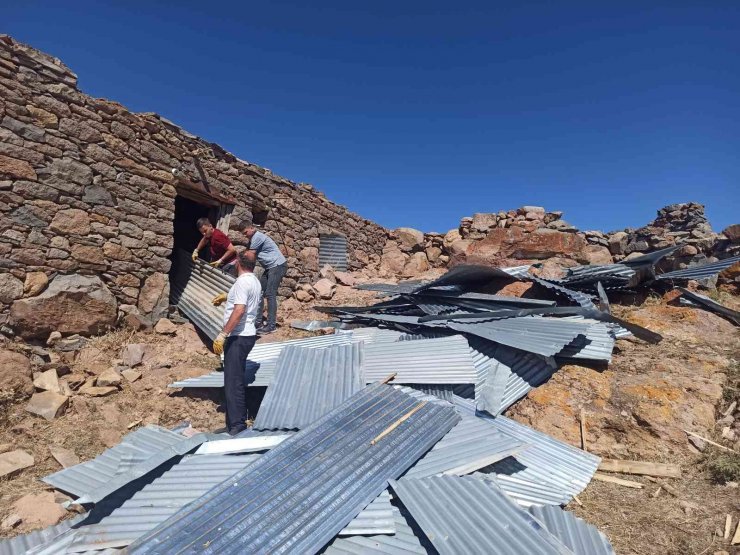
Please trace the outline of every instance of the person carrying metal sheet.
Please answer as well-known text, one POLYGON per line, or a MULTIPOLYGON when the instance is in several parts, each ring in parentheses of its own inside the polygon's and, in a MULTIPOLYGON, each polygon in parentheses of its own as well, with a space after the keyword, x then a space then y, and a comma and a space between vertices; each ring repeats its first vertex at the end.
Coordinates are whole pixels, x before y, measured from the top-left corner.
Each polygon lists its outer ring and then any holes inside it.
POLYGON ((198 219, 196 223, 196 227, 203 236, 192 254, 193 263, 198 259, 200 251, 207 246, 209 247, 210 260, 209 264, 214 267, 220 267, 224 272, 237 278, 236 263, 236 250, 227 235, 219 230, 214 228, 208 218, 203 217, 198 219))
POLYGON ((229 435, 235 435, 246 429, 247 408, 245 386, 245 366, 247 357, 254 346, 257 338, 255 323, 259 309, 262 290, 260 282, 253 273, 256 265, 256 255, 251 251, 244 250, 236 255, 236 266, 238 277, 226 296, 226 302, 223 319, 224 325, 222 330, 213 342, 213 351, 218 355, 224 354, 224 383, 226 402, 226 426, 229 435))
POLYGON ((278 304, 277 296, 280 283, 287 271, 287 261, 275 242, 266 234, 258 230, 254 225, 250 224, 245 229, 243 233, 250 241, 249 250, 255 253, 258 260, 265 270, 260 280, 263 294, 260 303, 260 309, 257 322, 259 334, 266 334, 274 332, 276 328, 276 320, 278 304), (263 319, 264 303, 265 297, 267 301, 267 323, 260 327, 263 319))

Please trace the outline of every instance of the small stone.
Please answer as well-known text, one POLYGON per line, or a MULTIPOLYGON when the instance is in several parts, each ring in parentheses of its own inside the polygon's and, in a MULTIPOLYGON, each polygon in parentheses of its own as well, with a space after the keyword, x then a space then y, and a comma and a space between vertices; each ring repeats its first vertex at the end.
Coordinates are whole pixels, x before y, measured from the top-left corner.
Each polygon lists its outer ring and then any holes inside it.
POLYGON ((49 281, 45 272, 30 272, 26 274, 24 285, 24 296, 29 297, 35 296, 44 291, 47 286, 49 281))
POLYGON ((79 457, 72 451, 62 447, 54 446, 49 447, 52 457, 64 468, 68 468, 76 465, 80 463, 79 457))
POLYGON ((59 393, 60 391, 60 387, 56 369, 51 369, 42 373, 34 380, 33 384, 38 390, 59 393))
POLYGON ((12 444, 8 443, 2 443, 4 444, 0 444, 0 454, 5 453, 6 453, 13 450, 14 446, 12 444))
POLYGON ((58 331, 53 331, 49 336, 49 337, 46 342, 47 346, 51 346, 55 344, 57 342, 62 339, 62 334, 58 331))
POLYGON ((700 511, 701 507, 697 504, 692 502, 686 501, 679 501, 679 505, 684 511, 688 515, 692 514, 695 511, 700 511))
POLYGON ((316 292, 321 299, 331 299, 334 294, 336 289, 336 285, 327 279, 323 278, 313 285, 313 287, 316 292))
POLYGON ((322 268, 319 273, 321 278, 325 278, 333 283, 338 283, 335 276, 335 272, 332 266, 327 264, 322 268))
POLYGON ((173 322, 166 318, 160 318, 154 328, 154 331, 159 334, 166 335, 174 335, 177 331, 177 326, 173 322))
POLYGON ((107 396, 114 393, 119 390, 115 387, 100 387, 92 386, 90 387, 85 387, 80 389, 80 393, 92 397, 102 397, 107 396))
POLYGON ((57 212, 49 225, 49 229, 54 232, 64 235, 74 235, 85 236, 89 234, 91 229, 90 224, 90 219, 86 211, 75 209, 66 209, 57 212))
POLYGON ((727 415, 729 416, 724 416, 717 421, 717 425, 720 426, 731 426, 734 422, 734 417, 731 415, 727 415))
POLYGON ((130 369, 126 370, 122 370, 121 375, 129 382, 134 382, 142 377, 142 373, 135 370, 130 369))
POLYGON ((338 271, 334 273, 337 283, 342 285, 351 287, 356 284, 356 280, 350 273, 338 271))
POLYGON ((305 303, 309 302, 313 299, 313 295, 303 290, 299 290, 295 292, 295 298, 299 301, 303 303, 305 303))
POLYGON ((59 393, 52 391, 45 391, 43 392, 34 394, 26 407, 26 411, 44 418, 50 421, 64 413, 69 401, 68 397, 59 393))
POLYGON ((142 363, 145 352, 146 346, 145 344, 130 344, 123 348, 121 356, 124 365, 132 368, 142 363))
POLYGON ((46 527, 54 525, 60 522, 66 514, 66 510, 62 506, 55 502, 55 496, 53 492, 48 491, 37 494, 28 494, 18 500, 12 505, 12 509, 22 520, 24 524, 33 527, 46 527))
POLYGON ((96 386, 101 387, 105 387, 116 386, 120 385, 122 377, 115 369, 109 368, 103 372, 99 375, 96 381, 96 386))
POLYGON ((731 428, 731 427, 727 426, 722 429, 722 438, 730 441, 734 441, 736 437, 735 431, 731 428))
POLYGON ((692 436, 688 436, 689 443, 691 443, 698 451, 703 452, 706 450, 707 446, 706 442, 696 437, 692 436))
POLYGON ((8 531, 13 529, 22 523, 22 518, 18 515, 14 513, 5 518, 0 524, 0 528, 5 531, 8 531))
POLYGON ((22 450, 15 450, 1 454, 0 455, 0 477, 12 476, 23 469, 33 466, 35 461, 32 455, 22 450))
POLYGON ((144 331, 152 328, 152 326, 150 321, 145 317, 138 313, 138 312, 132 312, 126 315, 123 319, 126 326, 135 331, 144 331))
POLYGON ((9 273, 0 274, 0 303, 9 304, 23 296, 23 283, 18 279, 9 273))

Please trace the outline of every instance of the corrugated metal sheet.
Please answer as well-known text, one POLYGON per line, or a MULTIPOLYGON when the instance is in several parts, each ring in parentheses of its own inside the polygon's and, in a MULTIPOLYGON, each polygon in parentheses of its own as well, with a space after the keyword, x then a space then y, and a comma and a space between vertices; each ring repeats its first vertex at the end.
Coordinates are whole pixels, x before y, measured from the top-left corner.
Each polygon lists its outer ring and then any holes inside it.
POLYGON ((235 279, 219 270, 211 267, 202 260, 192 261, 190 254, 178 249, 176 256, 176 263, 178 271, 173 274, 170 284, 171 288, 172 302, 177 305, 179 310, 212 339, 216 337, 223 326, 223 319, 224 305, 217 307, 211 304, 212 299, 217 295, 228 291, 235 281, 235 279))
POLYGON ((566 346, 557 356, 560 358, 568 358, 611 362, 612 354, 615 342, 615 338, 614 333, 608 325, 596 320, 588 319, 581 316, 569 316, 560 318, 562 320, 582 322, 589 325, 585 335, 587 342, 586 346, 572 345, 566 346))
POLYGON ((138 455, 139 462, 145 461, 164 451, 182 444, 187 439, 181 435, 153 424, 134 431, 124 437, 119 445, 107 450, 94 459, 59 471, 42 478, 44 482, 58 489, 75 496, 81 497, 109 484, 114 477, 119 477, 132 469, 126 467, 122 468, 125 457, 132 454, 138 455))
POLYGON ((451 269, 445 274, 439 278, 433 281, 417 287, 413 292, 418 293, 432 288, 454 286, 466 288, 470 288, 487 284, 497 279, 505 279, 510 281, 516 279, 529 275, 528 270, 529 266, 522 266, 507 268, 493 268, 485 266, 473 265, 460 265, 451 269))
POLYGON ((182 507, 198 498, 212 488, 259 459, 260 455, 198 455, 185 457, 181 462, 144 487, 98 523, 83 527, 78 530, 67 552, 75 553, 107 548, 119 548, 127 546, 178 511, 182 507))
POLYGON ((488 303, 496 305, 506 305, 512 308, 520 307, 523 308, 530 308, 555 306, 556 302, 548 300, 515 297, 509 296, 483 293, 471 292, 460 293, 456 292, 436 291, 426 291, 421 295, 415 296, 411 298, 419 297, 444 298, 453 298, 454 302, 463 301, 479 301, 482 303, 488 303))
POLYGON ((614 555, 614 551, 608 539, 598 529, 567 511, 555 506, 542 506, 529 508, 530 514, 543 524, 550 533, 556 537, 576 555, 614 555))
POLYGON ((374 327, 366 327, 364 328, 356 328, 351 331, 354 341, 362 341, 366 344, 396 342, 403 333, 395 330, 385 329, 374 327))
POLYGON ((338 536, 347 536, 381 534, 392 534, 396 533, 395 521, 392 509, 390 492, 385 490, 353 519, 343 530, 339 532, 338 536))
POLYGON ((396 531, 394 535, 383 535, 344 537, 335 539, 323 552, 327 555, 405 555, 410 554, 423 555, 428 552, 421 544, 406 520, 398 508, 392 506, 392 513, 396 531))
POLYGON ((539 482, 535 482, 517 477, 504 474, 492 474, 474 473, 472 476, 476 478, 491 480, 495 482, 507 496, 521 506, 527 508, 534 505, 562 505, 567 504, 570 500, 570 496, 554 485, 539 482))
POLYGON ((381 384, 373 384, 363 389, 336 409, 266 454, 247 469, 243 470, 179 512, 129 548, 131 553, 180 553, 191 549, 208 553, 246 553, 288 551, 299 553, 315 552, 325 545, 386 487, 387 480, 401 474, 455 425, 459 418, 452 407, 444 403, 421 403, 393 387, 381 384), (372 440, 384 432, 388 433, 373 445, 372 440), (407 418, 396 427, 390 429, 401 417, 407 418))
POLYGON ((333 234, 320 234, 319 238, 320 242, 319 251, 319 266, 330 265, 335 269, 341 271, 347 271, 348 267, 347 248, 347 241, 345 235, 333 234))
POLYGON ((448 384, 478 383, 477 371, 473 363, 467 340, 460 335, 441 338, 366 345, 364 350, 365 356, 363 371, 368 382, 383 380, 391 374, 397 373, 393 383, 448 384))
POLYGON ((473 416, 463 415, 461 421, 422 458, 405 473, 404 478, 422 478, 441 474, 458 475, 468 474, 514 454, 526 448, 524 443, 495 429, 488 421, 473 416))
POLYGON ((486 411, 494 416, 499 414, 508 407, 504 405, 504 398, 508 382, 512 375, 511 369, 507 366, 492 358, 484 381, 479 388, 479 392, 476 398, 478 410, 486 411))
POLYGON ((85 513, 52 526, 26 534, 16 536, 12 538, 0 540, 0 555, 24 555, 33 549, 44 545, 52 541, 59 536, 67 532, 71 528, 83 521, 89 516, 85 513))
POLYGON ((323 336, 319 336, 275 342, 263 343, 257 343, 250 353, 248 359, 256 362, 277 359, 284 348, 290 346, 296 346, 306 348, 321 348, 336 345, 344 344, 344 345, 361 340, 355 337, 354 330, 341 333, 336 333, 323 336))
POLYGON ((690 306, 699 306, 718 314, 726 318, 736 325, 740 325, 740 313, 721 304, 706 296, 688 290, 684 288, 679 288, 682 294, 680 301, 682 304, 686 304, 690 306))
POLYGON ((348 344, 318 349, 309 349, 293 346, 283 349, 278 359, 275 373, 262 401, 253 426, 256 430, 271 429, 302 429, 339 405, 358 391, 364 386, 362 371, 363 355, 363 343, 348 344))
POLYGON ((421 528, 441 555, 458 555, 463 553, 512 555, 553 554, 563 555, 572 553, 527 512, 513 502, 491 482, 468 477, 439 476, 421 479, 403 479, 391 481, 391 486, 415 521, 421 528))
POLYGON ((409 384, 410 387, 424 393, 438 398, 445 401, 452 402, 453 395, 457 386, 441 384, 409 384))
POLYGON ((576 303, 582 307, 595 309, 597 308, 590 295, 567 288, 552 281, 539 278, 531 275, 529 279, 537 284, 565 297, 576 303))
POLYGON ((457 331, 474 335, 518 349, 548 357, 556 355, 579 336, 585 336, 589 326, 580 322, 573 322, 560 319, 528 316, 528 317, 511 318, 500 320, 454 320, 447 323, 448 327, 457 331))
POLYGON ((699 280, 712 277, 723 270, 732 266, 736 263, 740 262, 740 255, 736 256, 711 263, 702 265, 691 266, 687 268, 657 275, 655 279, 664 280, 699 280))

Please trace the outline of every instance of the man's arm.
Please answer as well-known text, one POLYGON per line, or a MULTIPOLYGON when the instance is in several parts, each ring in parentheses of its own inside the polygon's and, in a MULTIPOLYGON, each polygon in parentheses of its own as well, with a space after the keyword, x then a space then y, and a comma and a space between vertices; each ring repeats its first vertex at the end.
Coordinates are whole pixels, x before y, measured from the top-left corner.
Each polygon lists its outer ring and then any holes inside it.
POLYGON ((236 253, 236 249, 230 242, 226 250, 226 251, 222 257, 216 261, 215 260, 215 265, 219 266, 224 263, 223 262, 223 261, 231 256, 236 253))
POLYGON ((206 237, 202 237, 192 254, 192 259, 194 263, 197 260, 199 251, 203 249, 206 245, 207 241, 206 237))

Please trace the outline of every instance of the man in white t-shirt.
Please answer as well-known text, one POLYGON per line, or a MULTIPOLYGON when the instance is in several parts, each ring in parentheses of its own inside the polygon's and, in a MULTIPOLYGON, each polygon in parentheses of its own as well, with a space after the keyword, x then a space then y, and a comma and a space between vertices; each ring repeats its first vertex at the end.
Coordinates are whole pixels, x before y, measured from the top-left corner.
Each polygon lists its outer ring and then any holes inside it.
POLYGON ((261 284, 253 272, 256 264, 256 256, 251 250, 238 253, 236 263, 238 277, 226 296, 226 302, 223 319, 224 323, 223 330, 214 341, 213 348, 216 354, 224 353, 224 380, 226 403, 226 422, 227 430, 230 435, 235 435, 246 429, 247 414, 245 384, 245 362, 256 341, 256 331, 255 322, 261 299, 261 284))

